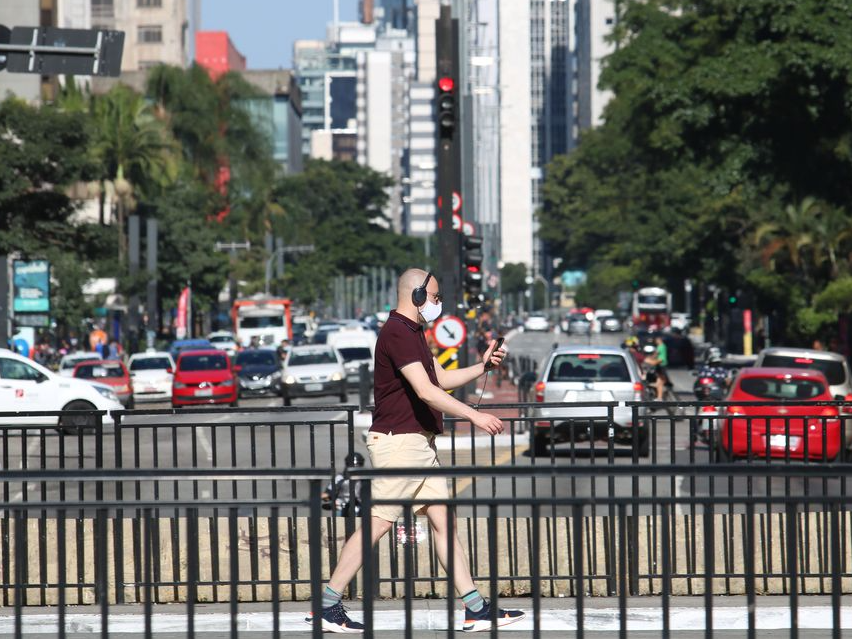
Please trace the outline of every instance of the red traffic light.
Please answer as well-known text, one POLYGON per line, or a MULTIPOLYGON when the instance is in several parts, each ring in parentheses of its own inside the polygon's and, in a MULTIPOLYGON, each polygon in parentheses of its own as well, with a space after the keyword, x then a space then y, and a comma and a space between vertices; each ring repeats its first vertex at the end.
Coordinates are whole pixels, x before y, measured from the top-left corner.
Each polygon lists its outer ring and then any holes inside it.
POLYGON ((479 273, 481 269, 480 268, 479 266, 473 265, 469 265, 466 267, 468 272, 473 273, 479 273))
POLYGON ((441 77, 438 81, 438 85, 439 89, 443 92, 453 92, 455 84, 453 78, 449 77, 441 77))

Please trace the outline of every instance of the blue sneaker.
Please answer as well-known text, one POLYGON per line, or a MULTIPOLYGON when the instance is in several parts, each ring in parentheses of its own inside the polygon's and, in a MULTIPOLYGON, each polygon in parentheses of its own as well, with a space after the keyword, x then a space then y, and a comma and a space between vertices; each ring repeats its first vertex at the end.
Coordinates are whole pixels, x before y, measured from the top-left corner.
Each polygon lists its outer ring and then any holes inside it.
MULTIPOLYGON (((474 632, 487 631, 491 629, 491 602, 487 598, 484 605, 480 611, 475 612, 465 607, 465 621, 462 630, 465 632, 474 632)), ((512 610, 498 609, 497 620, 498 628, 515 622, 525 618, 525 612, 518 610, 512 610)))
MULTIPOLYGON (((345 607, 339 602, 333 606, 323 609, 322 614, 322 630, 325 632, 340 633, 361 634, 364 632, 364 625, 349 618, 345 607)), ((313 614, 311 611, 305 618, 305 622, 309 624, 313 624, 313 614)))

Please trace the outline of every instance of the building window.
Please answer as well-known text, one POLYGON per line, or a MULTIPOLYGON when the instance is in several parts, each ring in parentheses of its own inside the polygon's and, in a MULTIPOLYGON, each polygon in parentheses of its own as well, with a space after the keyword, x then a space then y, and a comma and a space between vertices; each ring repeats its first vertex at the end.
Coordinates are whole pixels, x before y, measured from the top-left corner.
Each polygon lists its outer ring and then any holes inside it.
POLYGON ((158 25, 143 25, 138 27, 138 43, 162 43, 163 39, 162 36, 162 26, 158 25))
POLYGON ((114 18, 114 0, 91 0, 91 8, 92 18, 114 18))
POLYGON ((142 8, 158 8, 162 7, 162 0, 137 0, 137 7, 142 8))

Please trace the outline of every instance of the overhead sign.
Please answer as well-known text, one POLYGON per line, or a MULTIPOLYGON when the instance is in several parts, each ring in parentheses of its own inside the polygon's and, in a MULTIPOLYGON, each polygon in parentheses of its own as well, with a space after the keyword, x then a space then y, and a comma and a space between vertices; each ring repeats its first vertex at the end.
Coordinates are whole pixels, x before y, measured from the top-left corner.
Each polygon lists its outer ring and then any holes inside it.
POLYGON ((120 75, 125 33, 121 31, 94 29, 89 30, 48 27, 15 27, 9 32, 7 28, 0 35, 0 54, 5 53, 7 70, 11 73, 33 73, 43 75, 87 75, 116 77, 120 75))
POLYGON ((14 286, 13 313, 50 313, 50 263, 46 260, 36 260, 32 261, 17 260, 13 261, 13 282, 14 286))
POLYGON ((436 321, 433 331, 434 338, 439 347, 446 349, 456 348, 463 344, 466 338, 467 330, 464 322, 456 316, 446 316, 436 321))

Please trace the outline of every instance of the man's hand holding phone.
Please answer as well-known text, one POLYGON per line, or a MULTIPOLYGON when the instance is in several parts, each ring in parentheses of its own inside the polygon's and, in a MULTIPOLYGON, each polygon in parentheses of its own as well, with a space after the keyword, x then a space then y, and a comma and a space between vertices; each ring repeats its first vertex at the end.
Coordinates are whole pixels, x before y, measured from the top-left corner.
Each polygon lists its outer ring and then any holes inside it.
POLYGON ((489 348, 483 356, 484 370, 489 371, 500 366, 507 352, 503 349, 504 337, 499 337, 493 341, 489 348))

